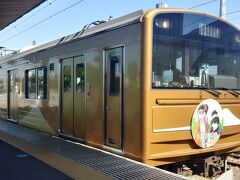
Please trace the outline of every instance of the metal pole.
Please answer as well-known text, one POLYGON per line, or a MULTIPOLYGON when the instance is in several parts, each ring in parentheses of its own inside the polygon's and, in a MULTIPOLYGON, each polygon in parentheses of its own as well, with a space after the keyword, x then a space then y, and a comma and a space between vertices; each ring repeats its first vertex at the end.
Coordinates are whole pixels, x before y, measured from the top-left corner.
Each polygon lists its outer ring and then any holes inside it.
POLYGON ((220 17, 222 18, 226 18, 226 0, 220 0, 220 17))

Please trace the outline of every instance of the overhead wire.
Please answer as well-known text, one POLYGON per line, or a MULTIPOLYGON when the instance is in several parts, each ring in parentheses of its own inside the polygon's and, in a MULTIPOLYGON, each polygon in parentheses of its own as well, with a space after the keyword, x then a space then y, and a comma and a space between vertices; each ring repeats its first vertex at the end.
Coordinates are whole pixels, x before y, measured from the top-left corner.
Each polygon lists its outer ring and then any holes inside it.
POLYGON ((37 14, 49 6, 53 4, 56 0, 54 0, 52 1, 45 6, 40 9, 30 16, 25 19, 19 23, 13 26, 13 27, 1 34, 0 33, 0 37, 6 34, 16 28, 20 25, 22 24, 31 18, 35 15, 37 14))
POLYGON ((236 10, 225 14, 223 15, 227 15, 236 13, 240 12, 240 10, 236 10))
POLYGON ((209 4, 213 2, 218 1, 219 0, 213 0, 206 2, 192 7, 190 8, 187 9, 193 9, 204 5, 209 4))
MULTIPOLYGON (((216 1, 219 1, 217 0, 213 0, 206 2, 192 7, 190 8, 187 9, 193 9, 204 5, 212 3, 216 1)), ((240 10, 236 10, 234 11, 233 11, 223 14, 226 15, 237 13, 240 12, 240 10)))
POLYGON ((69 9, 83 2, 85 0, 81 0, 65 8, 60 11, 59 11, 56 13, 50 16, 35 24, 23 30, 18 33, 14 34, 16 35, 11 36, 8 38, 2 41, 0 41, 0 43, 6 42, 7 41, 27 31, 33 28, 46 21, 56 16, 69 9))
MULTIPOLYGON (((0 43, 2 43, 7 41, 27 31, 31 29, 48 20, 69 9, 79 4, 80 3, 81 3, 85 0, 81 0, 69 6, 54 14, 35 24, 25 29, 18 33, 13 35, 6 39, 2 41, 0 41, 0 43)), ((48 4, 28 18, 23 21, 15 26, 11 29, 4 33, 4 34, 15 28, 17 26, 18 26, 29 19, 33 16, 38 13, 44 9, 48 6, 55 2, 57 0, 54 0, 48 4)), ((187 9, 192 9, 208 4, 212 3, 216 1, 219 1, 217 0, 213 0, 206 2, 192 7, 187 9)), ((235 13, 240 12, 240 10, 236 10, 225 14, 224 15, 232 14, 235 13)))
MULTIPOLYGON (((224 14, 225 15, 233 14, 236 13, 240 12, 240 10, 234 10, 236 11, 232 11, 228 13, 224 14)), ((240 17, 237 17, 228 19, 226 20, 230 21, 235 20, 240 18, 240 17)), ((239 24, 240 22, 234 22, 236 23, 232 22, 234 24, 239 24)))
POLYGON ((236 17, 228 19, 229 21, 232 20, 230 21, 237 19, 239 19, 240 17, 240 16, 238 17, 236 17))
MULTIPOLYGON (((198 7, 203 6, 207 4, 213 3, 214 2, 219 0, 213 0, 206 2, 192 7, 190 8, 187 9, 193 9, 198 7)), ((232 14, 240 12, 240 10, 236 10, 234 11, 233 11, 223 14, 226 15, 232 14)), ((229 19, 228 20, 228 21, 231 20, 240 18, 240 17, 235 18, 229 19)), ((238 25, 240 22, 237 22, 238 25)))

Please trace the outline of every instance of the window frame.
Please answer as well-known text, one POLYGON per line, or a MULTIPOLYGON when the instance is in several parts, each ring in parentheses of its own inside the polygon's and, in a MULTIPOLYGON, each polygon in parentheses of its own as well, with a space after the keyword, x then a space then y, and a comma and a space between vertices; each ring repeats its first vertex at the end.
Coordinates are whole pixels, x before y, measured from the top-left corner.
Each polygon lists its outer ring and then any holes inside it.
POLYGON ((86 74, 85 73, 85 63, 81 62, 81 63, 76 64, 76 67, 73 67, 76 69, 74 82, 75 86, 75 90, 77 94, 85 93, 85 83, 86 85, 85 78, 86 74), (78 72, 81 73, 79 72, 84 72, 78 76, 78 72), (78 82, 78 78, 80 78, 80 81, 78 85, 78 82), (78 71, 79 70, 81 71, 78 71))
POLYGON ((0 75, 0 96, 3 96, 4 92, 4 79, 2 75, 0 75))
POLYGON ((121 82, 121 63, 120 56, 118 54, 114 53, 112 53, 109 58, 110 61, 109 66, 109 96, 120 96, 121 82))
POLYGON ((25 99, 32 99, 43 100, 47 100, 48 98, 48 80, 47 67, 45 66, 40 66, 42 67, 33 68, 25 70, 25 99), (36 76, 35 85, 36 93, 35 97, 29 97, 29 79, 28 75, 29 71, 33 71, 34 69, 36 76), (40 88, 39 71, 42 70, 43 70, 43 95, 42 97, 38 96, 40 95, 40 88))
MULTIPOLYGON (((173 25, 170 22, 168 28, 161 27, 163 32, 161 35, 160 33, 162 41, 161 44, 165 44, 164 45, 172 43, 176 41, 178 43, 190 44, 192 43, 210 45, 216 47, 216 46, 224 48, 227 45, 223 44, 219 45, 220 44, 216 42, 222 40, 222 32, 217 32, 216 38, 210 35, 209 35, 204 36, 204 41, 200 41, 195 39, 187 39, 183 38, 174 32, 173 35, 168 35, 164 34, 166 30, 167 31, 172 28, 173 25), (210 42, 210 39, 212 39, 215 38, 215 43, 210 42)), ((167 87, 160 85, 154 86, 153 83, 153 71, 153 55, 154 43, 155 38, 154 40, 155 33, 154 35, 155 22, 155 18, 161 15, 170 14, 174 14, 176 13, 172 13, 169 12, 165 13, 160 13, 156 14, 152 17, 151 28, 152 26, 151 39, 152 48, 151 51, 151 81, 150 79, 151 86, 151 90, 168 89, 166 90, 182 89, 180 90, 187 89, 193 90, 197 89, 198 90, 204 88, 215 89, 217 90, 222 88, 220 87, 213 87, 215 88, 208 86, 204 87, 198 86, 185 86, 187 87, 181 86, 172 85, 170 86, 165 86, 167 87)), ((237 33, 235 32, 239 32, 236 28, 210 16, 205 16, 203 17, 209 18, 215 21, 219 21, 224 27, 225 28, 223 32, 226 33, 230 32, 234 30, 233 36, 234 34, 234 37, 237 33)), ((235 43, 231 46, 227 46, 229 49, 227 50, 234 49, 239 49, 240 45, 235 43)), ((182 12, 176 14, 178 14, 188 14, 192 16, 194 14, 190 13, 180 13, 182 12)), ((231 88, 231 89, 239 91, 240 90, 237 86, 237 88, 231 88)), ((188 49, 188 54, 189 52, 189 47, 186 47, 185 51, 186 50, 188 49)), ((236 57, 239 54, 235 53, 236 57)), ((202 15, 200 14, 196 14, 200 16, 202 15)), ((234 77, 238 79, 235 75, 234 77)), ((216 29, 214 30, 213 28, 214 32, 216 29)), ((203 36, 203 34, 200 35, 203 36)), ((233 42, 233 40, 230 41, 233 42)))

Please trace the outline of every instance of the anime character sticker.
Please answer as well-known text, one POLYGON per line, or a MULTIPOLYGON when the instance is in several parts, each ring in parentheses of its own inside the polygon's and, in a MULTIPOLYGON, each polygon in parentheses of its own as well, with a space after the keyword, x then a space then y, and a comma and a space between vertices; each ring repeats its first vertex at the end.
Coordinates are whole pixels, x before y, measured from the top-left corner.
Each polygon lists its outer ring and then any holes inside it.
POLYGON ((223 129, 223 122, 222 109, 220 105, 217 101, 211 99, 207 99, 200 103, 195 110, 194 114, 193 115, 191 125, 191 129, 192 135, 194 140, 197 145, 203 148, 207 148, 213 146, 218 140, 223 129))
POLYGON ((212 113, 212 117, 210 123, 211 128, 210 129, 209 131, 210 135, 209 140, 210 138, 210 144, 215 144, 219 138, 220 136, 220 132, 221 134, 222 129, 220 125, 220 122, 219 117, 217 111, 214 110, 212 113))

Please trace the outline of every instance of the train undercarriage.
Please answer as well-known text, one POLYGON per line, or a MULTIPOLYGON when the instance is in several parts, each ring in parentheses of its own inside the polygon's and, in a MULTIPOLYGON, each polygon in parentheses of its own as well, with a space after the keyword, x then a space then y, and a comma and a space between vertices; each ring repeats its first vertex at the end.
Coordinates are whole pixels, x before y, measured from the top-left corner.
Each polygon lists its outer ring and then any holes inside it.
POLYGON ((166 165, 159 168, 162 168, 170 171, 184 176, 189 177, 193 175, 198 175, 206 178, 209 177, 215 177, 220 175, 230 169, 230 166, 228 165, 228 161, 227 161, 229 154, 216 155, 212 154, 208 154, 206 155, 198 155, 192 156, 189 160, 182 162, 166 165))

